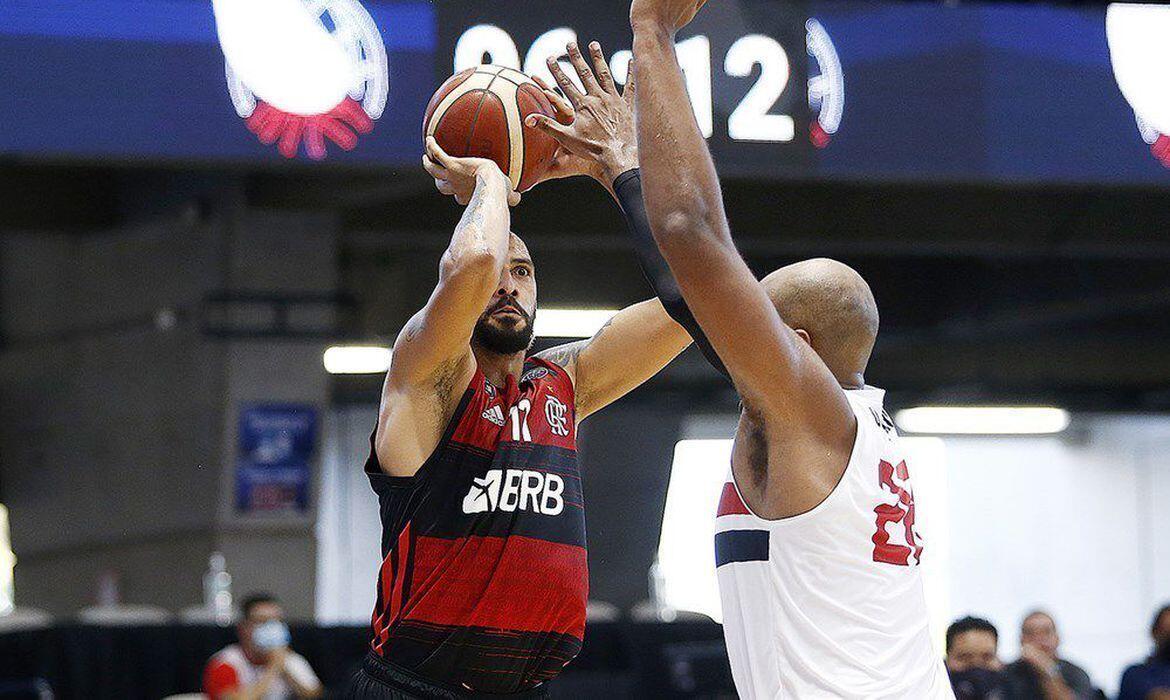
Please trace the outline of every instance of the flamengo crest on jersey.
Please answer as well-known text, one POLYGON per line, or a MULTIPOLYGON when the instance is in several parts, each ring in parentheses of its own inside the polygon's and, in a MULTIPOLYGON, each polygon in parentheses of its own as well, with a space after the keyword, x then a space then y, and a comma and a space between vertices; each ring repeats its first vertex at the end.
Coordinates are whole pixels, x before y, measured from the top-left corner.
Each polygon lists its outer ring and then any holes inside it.
POLYGON ((561 402, 553 395, 549 394, 546 398, 545 409, 545 414, 551 430, 555 435, 563 436, 567 436, 569 433, 567 426, 567 406, 561 402))

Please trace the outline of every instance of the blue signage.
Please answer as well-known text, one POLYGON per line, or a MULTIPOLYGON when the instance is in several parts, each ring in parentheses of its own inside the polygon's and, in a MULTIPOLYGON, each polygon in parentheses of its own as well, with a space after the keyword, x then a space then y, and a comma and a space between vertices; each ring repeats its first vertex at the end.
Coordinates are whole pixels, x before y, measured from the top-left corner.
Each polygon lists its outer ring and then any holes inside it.
POLYGON ((312 406, 292 404, 264 404, 245 407, 239 414, 235 501, 237 512, 249 514, 280 512, 304 512, 308 509, 311 478, 311 460, 315 449, 317 430, 317 410, 312 406))

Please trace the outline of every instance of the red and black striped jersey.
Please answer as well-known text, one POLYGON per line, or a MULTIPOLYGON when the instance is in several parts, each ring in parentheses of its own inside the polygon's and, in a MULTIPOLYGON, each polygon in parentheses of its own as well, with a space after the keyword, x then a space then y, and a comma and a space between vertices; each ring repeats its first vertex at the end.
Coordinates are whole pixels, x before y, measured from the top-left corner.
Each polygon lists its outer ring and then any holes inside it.
POLYGON ((563 368, 535 357, 525 362, 519 383, 510 375, 504 388, 493 387, 478 368, 435 450, 413 478, 394 478, 383 473, 372 449, 365 468, 379 501, 382 529, 382 562, 373 619, 372 649, 389 662, 446 685, 488 693, 518 692, 555 677, 580 649, 583 637, 588 583, 583 497, 577 459, 573 384, 563 368))

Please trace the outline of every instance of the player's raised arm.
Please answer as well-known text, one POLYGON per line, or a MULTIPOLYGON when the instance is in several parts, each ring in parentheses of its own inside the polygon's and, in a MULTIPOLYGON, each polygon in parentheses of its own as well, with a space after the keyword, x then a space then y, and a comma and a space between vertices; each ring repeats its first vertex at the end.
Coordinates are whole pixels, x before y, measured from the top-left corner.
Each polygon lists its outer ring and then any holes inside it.
POLYGON ((452 157, 443 152, 433 138, 428 138, 424 167, 434 178, 439 189, 467 207, 440 262, 439 280, 426 305, 409 320, 395 342, 391 367, 385 383, 376 446, 383 469, 413 473, 438 440, 436 416, 442 416, 453 394, 468 382, 475 369, 470 343, 475 324, 498 285, 501 271, 508 261, 510 234, 510 206, 520 199, 507 179, 492 160, 452 157))
POLYGON ((685 330, 671 319, 657 299, 651 299, 625 308, 608 321, 592 338, 551 348, 536 355, 568 369, 574 377, 576 400, 576 418, 578 422, 628 393, 658 373, 692 342, 685 330))
POLYGON ((849 404, 838 382, 810 346, 782 321, 765 290, 736 251, 729 232, 718 179, 706 142, 696 124, 673 43, 677 30, 688 23, 704 2, 693 0, 633 0, 631 22, 634 32, 634 63, 638 85, 635 106, 643 194, 652 232, 692 312, 730 373, 746 405, 789 426, 810 428, 813 435, 836 451, 847 451, 855 424, 849 404))
POLYGON ((442 151, 433 138, 428 138, 424 167, 440 183, 440 190, 453 195, 466 209, 441 260, 439 280, 426 305, 407 323, 395 344, 389 379, 391 385, 410 384, 424 380, 445 363, 471 358, 470 340, 476 322, 497 287, 501 270, 507 261, 510 236, 509 199, 518 199, 506 177, 491 160, 471 158, 452 158, 442 151))

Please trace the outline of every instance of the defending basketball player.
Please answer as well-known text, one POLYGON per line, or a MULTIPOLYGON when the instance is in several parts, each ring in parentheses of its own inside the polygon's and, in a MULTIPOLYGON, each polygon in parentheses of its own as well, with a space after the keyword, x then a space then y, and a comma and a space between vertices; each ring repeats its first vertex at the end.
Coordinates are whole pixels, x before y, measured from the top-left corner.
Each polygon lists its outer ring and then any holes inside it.
MULTIPOLYGON (((576 453, 577 423, 651 377, 692 342, 655 299, 622 310, 591 339, 555 348, 527 359, 538 302, 535 269, 525 244, 511 232, 509 206, 520 200, 511 180, 489 159, 451 157, 430 137, 423 162, 439 190, 467 206, 441 262, 438 284, 426 305, 405 325, 395 344, 366 470, 380 501, 384 561, 379 575, 371 651, 350 687, 350 698, 468 697, 483 693, 545 698, 546 686, 579 651, 583 637, 588 581, 583 497, 576 453)), ((561 155, 551 176, 621 172, 637 161, 634 151, 618 149, 587 159, 561 155)))
MULTIPOLYGON (((952 698, 946 673, 929 637, 927 614, 918 565, 924 549, 914 529, 914 503, 905 456, 882 405, 882 391, 865 385, 864 374, 878 329, 877 308, 866 282, 852 269, 830 260, 812 260, 780 269, 758 282, 733 246, 714 165, 694 117, 674 48, 675 33, 692 19, 705 0, 634 0, 631 10, 637 90, 634 97, 642 193, 653 238, 670 268, 665 268, 639 243, 638 251, 668 311, 714 354, 713 363, 732 379, 743 402, 728 479, 719 504, 715 543, 726 639, 738 691, 747 698, 952 698)), ((607 98, 600 51, 594 51, 594 68, 574 62, 590 100, 618 111, 620 102, 607 98)), ((587 98, 554 70, 562 89, 575 103, 587 98)), ((552 134, 560 130, 547 120, 539 120, 552 134)))

